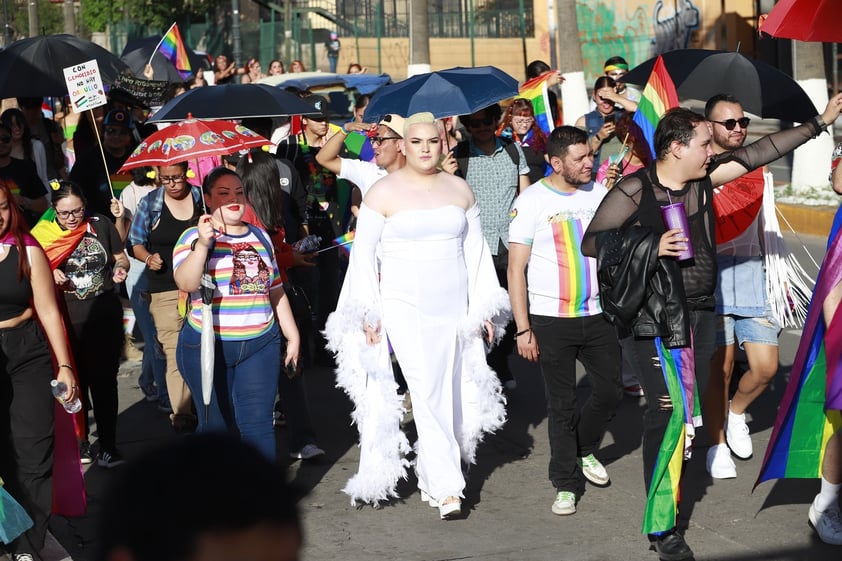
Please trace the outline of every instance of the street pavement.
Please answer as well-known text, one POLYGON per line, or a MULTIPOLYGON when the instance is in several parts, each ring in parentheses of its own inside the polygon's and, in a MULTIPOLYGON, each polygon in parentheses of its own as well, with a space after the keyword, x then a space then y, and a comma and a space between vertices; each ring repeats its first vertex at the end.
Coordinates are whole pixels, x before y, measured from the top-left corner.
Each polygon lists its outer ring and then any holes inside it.
MULTIPOLYGON (((357 467, 356 429, 350 424, 350 402, 334 385, 332 370, 317 367, 305 373, 310 406, 320 446, 328 452, 321 462, 288 461, 285 429, 277 429, 279 457, 291 480, 306 494, 300 503, 306 539, 301 561, 364 560, 435 561, 472 559, 494 561, 586 561, 657 560, 640 531, 644 501, 641 449, 643 399, 625 397, 597 455, 606 466, 612 481, 606 489, 589 485, 574 516, 559 517, 549 511, 555 493, 547 478, 548 451, 543 385, 538 368, 514 356, 510 360, 519 387, 508 394, 509 421, 502 431, 487 438, 478 451, 477 464, 470 469, 462 519, 439 521, 438 511, 421 502, 413 476, 398 487, 402 498, 380 509, 352 507, 341 489, 357 467)), ((699 561, 813 561, 842 559, 842 548, 822 544, 807 523, 807 509, 819 486, 818 480, 793 480, 765 482, 752 491, 801 333, 788 329, 781 334, 781 366, 772 386, 749 409, 749 422, 755 446, 754 458, 737 462, 738 478, 713 481, 705 472, 706 435, 702 429, 682 487, 680 526, 687 527, 686 538, 699 561)), ((165 440, 178 438, 171 432, 165 415, 145 400, 137 386, 138 360, 125 361, 119 375, 120 410, 118 444, 129 461, 165 440)), ((80 518, 53 517, 51 530, 68 554, 55 543, 46 560, 94 561, 97 546, 96 519, 109 485, 120 468, 109 470, 95 466, 86 469, 85 477, 89 495, 89 514, 80 518)), ((810 274, 816 273, 800 246, 802 239, 819 263, 826 240, 817 237, 786 238, 810 274)), ((156 497, 162 510, 179 497, 156 497)), ((580 400, 589 394, 586 377, 579 384, 580 400)))

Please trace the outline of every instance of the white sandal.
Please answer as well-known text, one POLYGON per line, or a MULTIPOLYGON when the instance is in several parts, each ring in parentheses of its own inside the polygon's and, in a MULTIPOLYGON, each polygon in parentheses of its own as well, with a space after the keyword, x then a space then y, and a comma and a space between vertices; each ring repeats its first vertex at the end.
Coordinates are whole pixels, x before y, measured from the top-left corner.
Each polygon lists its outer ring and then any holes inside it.
POLYGON ((442 502, 438 504, 441 520, 448 520, 461 515, 461 501, 460 497, 450 496, 445 498, 442 502))

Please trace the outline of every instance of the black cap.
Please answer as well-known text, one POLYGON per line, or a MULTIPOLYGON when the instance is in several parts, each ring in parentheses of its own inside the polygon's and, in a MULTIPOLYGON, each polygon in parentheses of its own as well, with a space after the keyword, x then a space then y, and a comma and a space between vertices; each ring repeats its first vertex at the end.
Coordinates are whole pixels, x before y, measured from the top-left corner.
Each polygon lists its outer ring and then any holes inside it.
POLYGON ((318 113, 311 115, 305 115, 305 118, 310 117, 316 119, 329 119, 330 116, 327 98, 317 95, 310 95, 302 99, 303 101, 315 107, 318 113))

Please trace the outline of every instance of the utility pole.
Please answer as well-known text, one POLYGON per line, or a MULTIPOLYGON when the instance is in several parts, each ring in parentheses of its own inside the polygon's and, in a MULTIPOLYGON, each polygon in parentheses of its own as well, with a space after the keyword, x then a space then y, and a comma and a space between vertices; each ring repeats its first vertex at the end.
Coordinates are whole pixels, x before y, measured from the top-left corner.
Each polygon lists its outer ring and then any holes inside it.
POLYGON ((427 0, 410 0, 409 63, 407 70, 408 77, 418 74, 428 73, 431 71, 430 58, 427 0))
MULTIPOLYGON (((232 12, 232 33, 233 53, 232 53, 235 64, 235 68, 239 69, 242 64, 242 47, 241 36, 239 0, 231 0, 232 12)), ((235 74, 235 82, 240 84, 240 78, 239 74, 235 74)))
POLYGON ((73 0, 64 0, 63 6, 64 24, 64 32, 67 34, 75 35, 76 31, 75 18, 75 9, 73 0))
POLYGON ((40 34, 39 31, 39 22, 37 4, 37 0, 28 0, 29 33, 29 37, 34 37, 40 34))
MULTIPOLYGON (((834 141, 832 126, 827 135, 823 134, 796 149, 793 154, 791 177, 791 187, 796 194, 812 187, 824 187, 828 185, 827 171, 830 167, 834 141)), ((792 40, 793 76, 806 92, 817 108, 822 111, 828 102, 827 86, 822 47, 822 43, 806 42, 792 40)))
POLYGON ((572 125, 581 116, 589 111, 587 92, 584 75, 575 0, 557 0, 557 20, 559 56, 559 69, 565 79, 561 86, 564 109, 563 121, 567 125, 572 125))

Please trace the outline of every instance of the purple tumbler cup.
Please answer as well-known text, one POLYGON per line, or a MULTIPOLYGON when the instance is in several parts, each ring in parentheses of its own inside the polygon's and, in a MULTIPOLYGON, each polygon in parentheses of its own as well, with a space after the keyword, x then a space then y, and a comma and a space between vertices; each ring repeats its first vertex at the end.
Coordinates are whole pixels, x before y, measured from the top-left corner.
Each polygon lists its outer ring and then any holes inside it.
POLYGON ((687 249, 680 252, 676 258, 678 261, 682 261, 693 258, 694 254, 692 246, 689 240, 689 226, 683 202, 677 202, 661 207, 661 211, 664 222, 668 230, 675 229, 681 229, 685 237, 688 238, 687 245, 687 249))

